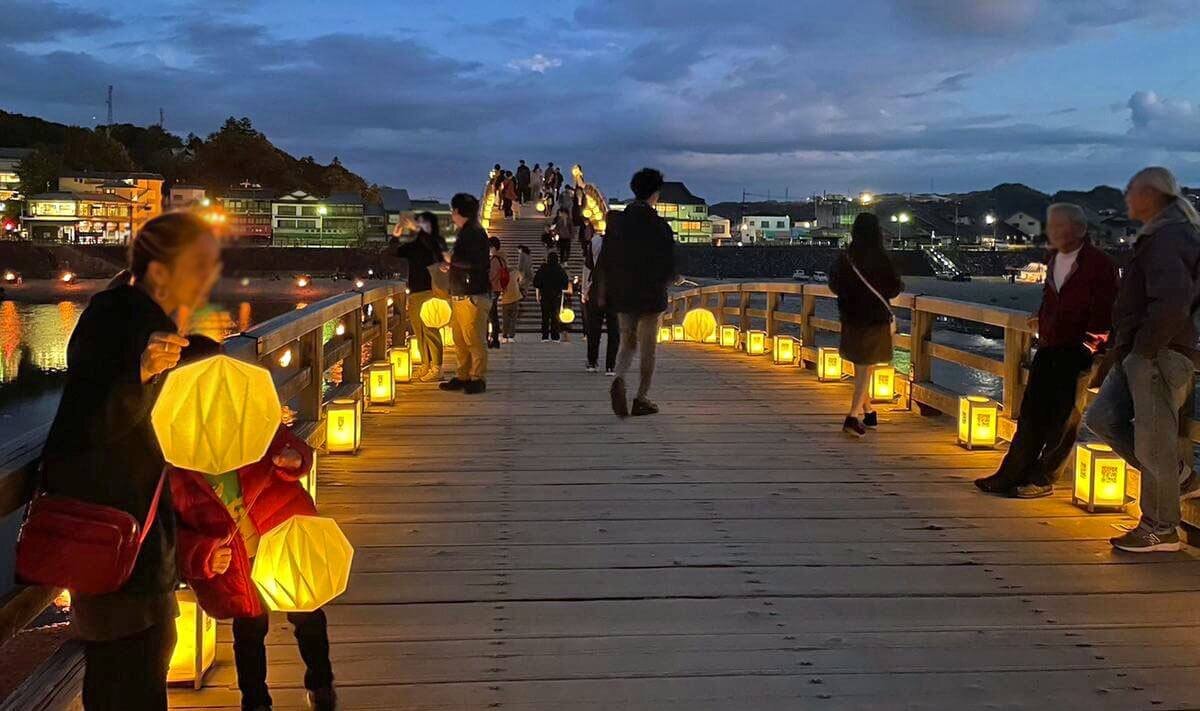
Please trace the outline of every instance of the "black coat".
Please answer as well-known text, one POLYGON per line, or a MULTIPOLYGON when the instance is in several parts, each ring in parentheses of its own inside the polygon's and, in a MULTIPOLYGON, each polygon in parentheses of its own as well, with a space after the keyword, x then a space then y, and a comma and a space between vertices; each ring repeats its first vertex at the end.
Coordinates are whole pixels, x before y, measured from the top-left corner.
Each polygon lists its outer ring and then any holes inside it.
POLYGON ((432 290, 432 278, 428 270, 429 266, 442 263, 443 257, 443 249, 428 233, 422 232, 413 241, 398 245, 396 249, 396 256, 408 261, 408 284, 411 293, 418 293, 432 290))
MULTIPOLYGON (((829 287, 837 296, 840 321, 859 326, 885 324, 891 321, 891 311, 862 281, 851 266, 849 252, 841 251, 830 269, 829 287)), ((904 288, 901 278, 885 254, 879 258, 855 264, 875 289, 884 297, 890 300, 899 294, 904 288)))
POLYGON ((568 288, 570 280, 567 274, 559 264, 544 263, 538 270, 534 278, 533 285, 540 293, 544 301, 552 295, 559 294, 568 288))
POLYGON ((487 233, 477 221, 471 221, 462 226, 458 234, 452 251, 451 268, 449 275, 449 288, 451 296, 466 296, 490 293, 490 252, 487 233))
POLYGON ((669 224, 658 214, 653 206, 643 201, 634 201, 623 211, 610 211, 607 217, 607 230, 593 281, 598 291, 596 297, 603 306, 618 313, 639 314, 661 313, 667 309, 667 289, 677 276, 674 251, 675 247, 674 236, 669 224))
POLYGON ((515 175, 516 182, 519 186, 526 187, 530 185, 531 179, 531 170, 526 166, 522 165, 517 168, 515 175))

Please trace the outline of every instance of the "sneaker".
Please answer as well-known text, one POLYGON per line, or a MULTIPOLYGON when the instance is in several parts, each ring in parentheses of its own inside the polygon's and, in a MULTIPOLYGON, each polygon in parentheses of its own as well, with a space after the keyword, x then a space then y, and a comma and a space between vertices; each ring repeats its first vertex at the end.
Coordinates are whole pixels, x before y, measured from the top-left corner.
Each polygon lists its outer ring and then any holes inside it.
POLYGON ((332 686, 314 691, 308 691, 306 695, 308 706, 311 711, 336 711, 338 706, 336 692, 332 686))
POLYGON ((1012 492, 1013 497, 1019 499, 1033 499, 1051 496, 1054 492, 1054 488, 1052 484, 1041 484, 1031 483, 1017 486, 1012 492))
POLYGON ((439 389, 446 391, 454 391, 463 390, 466 386, 468 382, 453 376, 450 380, 439 384, 439 389))
POLYGON ((992 475, 974 480, 975 486, 984 493, 1002 496, 1010 496, 1014 495, 1016 486, 1014 482, 998 473, 992 475))
POLYGON ((842 431, 846 434, 858 438, 864 437, 867 433, 866 427, 860 422, 858 418, 847 416, 844 421, 842 431))
POLYGON ((625 384, 623 378, 616 378, 613 382, 610 388, 610 396, 612 408, 615 415, 622 419, 627 418, 629 415, 625 384))
POLYGON ((645 416, 659 414, 659 409, 656 404, 644 398, 635 398, 631 411, 631 416, 645 416))
POLYGON ((545 343, 550 341, 550 339, 546 337, 541 338, 541 342, 545 343))
POLYGON ((433 366, 428 368, 424 374, 418 378, 419 382, 424 383, 441 382, 442 376, 440 367, 433 366))
POLYGON ((1163 533, 1156 533, 1149 531, 1142 526, 1138 527, 1120 536, 1109 539, 1113 547, 1123 551, 1137 553, 1160 552, 1172 552, 1181 550, 1182 545, 1177 530, 1163 533))
POLYGON ((430 370, 430 366, 424 365, 417 369, 413 374, 412 372, 411 380, 415 382, 421 382, 428 374, 430 370))
POLYGON ((870 429, 876 429, 878 426, 878 417, 876 411, 871 411, 864 414, 862 421, 863 426, 870 429))
POLYGON ((594 373, 598 372, 598 370, 597 366, 593 365, 588 365, 586 368, 586 372, 590 373, 594 373))
POLYGON ((605 374, 608 377, 615 377, 615 370, 611 369, 606 369, 605 374))
POLYGON ((1180 502, 1193 499, 1200 498, 1200 478, 1195 471, 1190 471, 1180 484, 1180 502))
POLYGON ((486 381, 482 380, 472 380, 466 382, 463 388, 464 393, 469 395, 480 394, 486 391, 486 381))

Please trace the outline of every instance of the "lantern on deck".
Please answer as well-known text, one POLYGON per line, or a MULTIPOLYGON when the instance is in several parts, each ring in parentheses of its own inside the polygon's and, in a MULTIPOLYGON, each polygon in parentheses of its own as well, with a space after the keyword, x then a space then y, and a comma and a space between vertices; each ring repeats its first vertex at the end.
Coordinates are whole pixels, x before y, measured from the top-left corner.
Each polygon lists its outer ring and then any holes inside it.
POLYGON ((718 330, 716 318, 712 312, 703 308, 691 309, 685 316, 682 325, 685 338, 689 341, 704 343, 713 342, 718 330))
POLYGON ((997 439, 998 411, 998 403, 989 398, 976 395, 959 397, 959 416, 958 443, 969 449, 994 447, 997 439))
POLYGON ((315 516, 294 516, 269 531, 261 537, 252 570, 252 579, 270 610, 288 612, 311 612, 327 604, 346 590, 354 550, 333 519, 315 516))
POLYGON ((682 324, 673 324, 671 327, 671 340, 675 342, 683 342, 685 339, 685 332, 682 324))
POLYGON ((759 330, 748 330, 746 336, 746 352, 750 355, 764 355, 766 352, 766 332, 759 330))
POLYGON ((817 376, 819 381, 824 382, 829 382, 840 381, 843 375, 842 362, 839 350, 834 347, 817 347, 817 376))
POLYGON ((169 374, 151 414, 152 423, 166 462, 178 467, 209 474, 229 472, 262 459, 281 424, 282 410, 269 370, 221 355, 179 367, 169 374))
POLYGON ((672 339, 672 329, 668 326, 663 326, 658 329, 657 342, 660 343, 669 343, 672 339))
POLYGON ((420 316, 423 323, 430 328, 441 328, 449 324, 452 312, 450 303, 443 299, 439 298, 432 298, 421 305, 420 312, 420 316))
POLYGON ((1110 446, 1099 443, 1084 443, 1076 445, 1075 456, 1075 481, 1073 493, 1073 502, 1091 512, 1098 510, 1122 510, 1126 503, 1126 490, 1127 464, 1110 446))
POLYGON ((344 398, 334 400, 326 406, 326 445, 329 452, 334 453, 355 453, 359 447, 361 436, 361 400, 357 399, 344 398))
POLYGON ((872 403, 892 402, 896 396, 894 368, 889 364, 881 364, 873 367, 869 387, 869 397, 872 403))
POLYGON ((171 685, 189 685, 196 689, 201 689, 204 676, 214 663, 216 651, 216 621, 205 613, 198 604, 194 592, 187 588, 181 588, 174 593, 180 613, 175 620, 177 640, 170 659, 167 680, 171 685))
POLYGON ((774 336, 773 351, 773 363, 777 365, 794 365, 796 360, 796 349, 797 341, 793 336, 780 335, 774 336))
POLYGON ((408 345, 411 363, 415 365, 420 365, 424 362, 421 354, 419 338, 414 335, 409 338, 408 345))
POLYGON ((565 307, 560 309, 559 316, 559 320, 561 324, 570 324, 574 322, 575 318, 575 313, 573 309, 565 307))
POLYGON ((720 329, 720 346, 724 348, 737 348, 739 341, 739 331, 738 327, 731 325, 723 325, 720 329))
POLYGON ((371 405, 392 405, 395 401, 395 380, 391 363, 387 361, 375 361, 368 367, 368 389, 371 405))
POLYGON ((392 369, 395 382, 402 383, 410 383, 412 378, 412 354, 407 344, 402 347, 394 347, 389 349, 389 359, 392 369))

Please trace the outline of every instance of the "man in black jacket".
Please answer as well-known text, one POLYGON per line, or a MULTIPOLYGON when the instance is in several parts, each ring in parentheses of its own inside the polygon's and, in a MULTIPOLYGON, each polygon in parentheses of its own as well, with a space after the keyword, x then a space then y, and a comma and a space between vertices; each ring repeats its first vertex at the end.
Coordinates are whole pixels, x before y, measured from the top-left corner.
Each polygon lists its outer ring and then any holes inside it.
POLYGON ((531 172, 524 160, 520 160, 515 176, 519 204, 523 204, 529 200, 531 192, 531 172))
POLYGON ((452 220, 459 230, 452 252, 448 253, 442 270, 449 273, 449 286, 452 310, 452 330, 458 365, 456 377, 440 385, 441 389, 449 391, 461 390, 470 395, 485 392, 488 359, 487 346, 487 321, 491 303, 489 274, 490 258, 488 236, 478 220, 479 201, 470 194, 460 193, 451 198, 452 220))
POLYGON ((662 172, 645 167, 632 177, 631 187, 636 199, 623 211, 611 211, 607 219, 608 230, 594 278, 601 307, 617 312, 620 326, 620 347, 617 358, 616 375, 610 393, 614 413, 619 417, 650 415, 658 412, 658 407, 647 398, 655 367, 656 338, 659 319, 667 305, 667 288, 677 278, 674 257, 674 235, 669 225, 654 209, 664 180, 662 172), (640 349, 640 378, 639 387, 631 409, 627 400, 625 378, 634 356, 640 349))

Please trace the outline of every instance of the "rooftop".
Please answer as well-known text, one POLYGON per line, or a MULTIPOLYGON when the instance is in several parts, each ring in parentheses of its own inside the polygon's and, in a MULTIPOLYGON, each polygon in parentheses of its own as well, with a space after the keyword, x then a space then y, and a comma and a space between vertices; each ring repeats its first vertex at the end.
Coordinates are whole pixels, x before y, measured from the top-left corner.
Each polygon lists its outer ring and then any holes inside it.
POLYGON ((87 193, 60 191, 55 191, 33 195, 28 199, 39 201, 83 201, 120 203, 131 204, 130 200, 121 196, 107 193, 85 192, 87 193))
POLYGON ((107 172, 85 171, 69 171, 62 173, 59 177, 64 178, 95 180, 156 180, 160 181, 165 180, 161 174, 146 172, 107 172))
POLYGON ((402 188, 395 188, 385 187, 380 189, 380 193, 383 201, 383 207, 386 212, 405 212, 412 209, 410 197, 407 190, 402 188))
POLYGON ((666 181, 663 185, 660 191, 660 202, 679 205, 706 205, 705 200, 691 193, 683 182, 675 181, 666 181))

